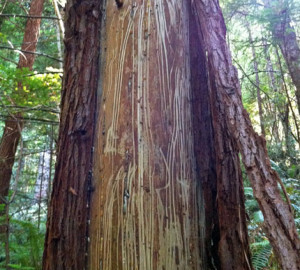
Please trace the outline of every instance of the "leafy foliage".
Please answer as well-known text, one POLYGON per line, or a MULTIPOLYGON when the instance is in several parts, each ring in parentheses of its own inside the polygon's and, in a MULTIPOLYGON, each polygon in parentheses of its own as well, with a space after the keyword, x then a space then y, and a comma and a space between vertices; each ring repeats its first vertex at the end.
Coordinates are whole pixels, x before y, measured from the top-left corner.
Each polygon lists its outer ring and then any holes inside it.
MULTIPOLYGON (((24 221, 17 219, 11 219, 10 223, 11 221, 10 254, 12 259, 10 265, 11 269, 20 269, 24 270, 26 269, 35 270, 42 269, 41 260, 43 249, 45 225, 42 230, 38 230, 36 223, 31 221, 24 221)), ((4 249, 5 248, 1 248, 0 258, 5 258, 4 249)), ((0 260, 0 269, 6 269, 4 262, 0 260)))
POLYGON ((268 240, 264 240, 262 241, 253 243, 252 245, 251 243, 251 251, 253 255, 252 260, 253 266, 255 270, 259 270, 263 269, 269 265, 269 260, 271 253, 272 249, 270 244, 268 240))

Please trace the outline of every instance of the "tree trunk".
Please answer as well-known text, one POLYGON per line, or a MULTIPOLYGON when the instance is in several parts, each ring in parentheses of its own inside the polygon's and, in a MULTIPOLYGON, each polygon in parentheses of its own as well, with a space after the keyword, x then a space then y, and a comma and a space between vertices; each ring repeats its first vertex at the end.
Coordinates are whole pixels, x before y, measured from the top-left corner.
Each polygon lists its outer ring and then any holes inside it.
POLYGON ((283 269, 300 269, 300 242, 297 233, 291 207, 282 199, 277 185, 281 181, 278 175, 271 168, 266 149, 265 140, 256 134, 252 128, 248 114, 243 108, 237 73, 232 64, 230 53, 227 47, 225 37, 226 30, 224 21, 217 0, 202 0, 193 3, 198 13, 201 27, 206 45, 209 73, 209 78, 211 85, 211 90, 217 95, 219 106, 224 109, 226 120, 225 125, 231 137, 237 141, 243 160, 245 166, 253 188, 254 194, 264 215, 265 220, 264 224, 267 235, 281 264, 283 269))
POLYGON ((190 3, 185 1, 160 1, 153 3, 139 1, 133 6, 126 2, 121 9, 111 0, 101 8, 98 0, 81 3, 74 0, 67 4, 65 74, 63 90, 62 115, 59 139, 59 152, 49 213, 43 265, 45 269, 178 269, 251 269, 246 228, 241 176, 237 149, 233 140, 224 133, 224 113, 217 105, 215 93, 210 92, 203 40, 190 3), (100 18, 100 10, 106 10, 105 21, 101 29, 101 67, 98 66, 100 18), (93 144, 95 103, 99 103, 97 135, 93 144), (89 187, 93 169, 93 187, 89 187), (99 77, 98 98, 96 102, 96 94, 99 77), (92 159, 94 143, 95 147, 94 161, 92 159), (88 201, 92 191, 93 201, 88 201), (85 260, 88 252, 89 262, 85 260))
POLYGON ((251 269, 251 265, 245 216, 243 186, 237 147, 235 142, 229 135, 226 129, 224 117, 224 108, 218 104, 218 100, 217 93, 212 91, 209 80, 209 73, 206 52, 205 42, 195 4, 190 4, 190 10, 189 14, 190 18, 189 36, 190 42, 190 62, 191 86, 193 99, 192 108, 194 136, 194 143, 198 175, 203 192, 205 208, 205 243, 207 263, 208 269, 251 269), (234 224, 231 219, 235 220, 234 224))
MULTIPOLYGON (((7 205, 7 196, 8 196, 10 180, 12 172, 12 168, 14 163, 16 150, 21 134, 22 125, 22 121, 17 115, 14 117, 9 117, 5 122, 5 126, 0 145, 0 204, 7 205)), ((0 240, 7 229, 7 225, 3 223, 4 224, 0 224, 0 240)), ((4 211, 0 211, 0 217, 4 218, 5 213, 5 209, 2 210, 4 211)))
POLYGON ((278 104, 278 96, 276 93, 278 93, 278 87, 274 74, 273 63, 272 63, 269 51, 270 49, 270 45, 268 45, 266 39, 263 38, 262 41, 264 50, 264 54, 266 62, 266 70, 268 74, 269 88, 269 89, 276 94, 272 94, 275 98, 276 99, 270 102, 271 111, 275 116, 272 120, 271 139, 270 144, 272 144, 272 139, 274 138, 276 144, 281 143, 281 139, 279 133, 279 120, 281 116, 281 112, 279 107, 278 104))
POLYGON ((242 106, 239 86, 225 41, 225 26, 217 0, 187 1, 138 1, 133 5, 128 2, 103 2, 103 6, 96 0, 86 1, 70 0, 66 8, 66 50, 61 122, 59 140, 59 151, 48 221, 43 265, 45 269, 91 269, 95 270, 156 269, 251 269, 246 227, 242 181, 239 165, 238 150, 242 152, 244 162, 265 217, 267 231, 273 245, 281 260, 291 251, 291 257, 283 263, 297 269, 298 240, 291 212, 286 203, 281 199, 277 185, 278 176, 272 171, 268 160, 263 139, 256 135, 242 106), (96 121, 97 127, 94 139, 95 125, 96 121))
MULTIPOLYGON (((26 23, 23 41, 21 48, 22 51, 36 52, 36 49, 39 36, 40 27, 41 19, 29 18, 26 23)), ((29 68, 30 70, 34 67, 33 66, 35 59, 35 55, 33 54, 28 54, 24 52, 24 55, 20 54, 18 66, 18 68, 29 68)), ((44 0, 32 0, 31 3, 29 12, 29 16, 34 16, 41 17, 42 15, 44 0)))
POLYGON ((275 41, 279 46, 288 68, 291 77, 296 89, 296 99, 299 115, 300 113, 300 51, 294 27, 291 24, 290 11, 286 0, 278 0, 271 4, 270 0, 264 0, 267 8, 271 10, 272 18, 271 26, 275 41))
POLYGON ((62 95, 61 114, 58 148, 58 153, 52 193, 48 213, 47 229, 43 259, 43 269, 59 270, 64 269, 81 270, 86 269, 88 237, 89 204, 91 192, 92 163, 93 143, 99 74, 100 26, 102 12, 100 8, 102 1, 98 0, 83 1, 79 0, 69 0, 66 6, 64 74, 62 95))

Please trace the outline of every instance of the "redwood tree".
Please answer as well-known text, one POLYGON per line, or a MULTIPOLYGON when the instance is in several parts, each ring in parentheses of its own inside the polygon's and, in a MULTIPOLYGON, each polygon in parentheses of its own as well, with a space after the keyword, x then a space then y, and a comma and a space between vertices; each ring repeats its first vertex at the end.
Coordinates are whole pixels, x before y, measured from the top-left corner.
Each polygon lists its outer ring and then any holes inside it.
MULTIPOLYGON (((225 25, 217 0, 185 1, 166 0, 122 2, 91 0, 87 1, 69 0, 66 7, 65 68, 58 158, 51 202, 49 210, 43 264, 45 269, 129 269, 252 269, 249 253, 245 215, 242 181, 238 153, 241 152, 255 192, 266 218, 266 225, 272 244, 288 245, 288 251, 297 254, 297 236, 291 211, 280 196, 275 175, 268 163, 263 139, 254 133, 248 118, 243 109, 237 75, 231 63, 229 52, 225 42, 225 25), (281 239, 275 239, 277 230, 269 225, 279 226, 281 239), (288 222, 279 217, 273 217, 276 211, 288 218, 288 222), (294 239, 296 245, 284 241, 294 239), (261 194, 270 196, 262 199, 261 194)), ((297 257, 292 257, 291 267, 286 269, 296 269, 297 257)), ((277 249, 278 254, 287 250, 277 249)))

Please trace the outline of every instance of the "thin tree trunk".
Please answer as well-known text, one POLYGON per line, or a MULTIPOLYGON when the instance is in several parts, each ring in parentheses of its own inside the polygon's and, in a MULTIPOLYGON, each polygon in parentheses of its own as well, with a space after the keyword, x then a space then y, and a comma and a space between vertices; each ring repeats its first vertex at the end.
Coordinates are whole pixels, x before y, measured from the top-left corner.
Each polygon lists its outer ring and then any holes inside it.
MULTIPOLYGON (((62 43, 61 40, 63 39, 65 30, 62 18, 58 5, 57 0, 52 0, 56 16, 57 16, 59 20, 55 23, 56 29, 57 43, 58 53, 59 59, 63 59, 62 47, 62 43)), ((59 61, 59 65, 62 70, 63 67, 63 63, 59 61)))
POLYGON ((63 23, 63 19, 61 14, 59 8, 57 1, 58 0, 52 0, 53 2, 53 4, 55 12, 56 15, 59 20, 58 19, 57 25, 59 26, 60 32, 61 37, 64 37, 65 32, 65 28, 63 23))
POLYGON ((50 139, 50 156, 49 171, 49 175, 47 187, 47 206, 49 206, 51 194, 52 188, 52 173, 53 155, 54 155, 53 151, 54 133, 53 124, 51 124, 51 129, 50 127, 51 132, 50 139))
POLYGON ((250 27, 249 23, 245 17, 245 19, 246 27, 248 32, 249 38, 249 42, 251 47, 253 60, 253 66, 255 74, 256 87, 257 99, 258 108, 260 125, 261 129, 261 133, 264 137, 266 136, 264 122, 263 115, 262 100, 260 88, 260 81, 258 71, 258 65, 254 43, 250 27))
POLYGON ((285 138, 286 152, 289 153, 291 152, 291 141, 289 120, 289 106, 287 105, 285 105, 284 115, 282 117, 282 121, 283 127, 285 138))
MULTIPOLYGON (((5 249, 5 264, 6 270, 10 270, 9 263, 10 263, 10 259, 9 236, 10 233, 8 228, 10 227, 9 209, 9 204, 6 204, 5 207, 5 223, 6 229, 4 233, 4 237, 5 249)), ((1 239, 2 241, 2 236, 1 239)))
POLYGON ((230 53, 227 47, 225 38, 226 34, 226 29, 223 17, 217 0, 201 0, 194 3, 195 9, 198 15, 206 46, 209 72, 209 79, 211 83, 211 91, 217 93, 217 99, 219 106, 224 108, 227 132, 237 141, 238 147, 241 153, 245 167, 253 188, 254 194, 264 215, 264 225, 267 235, 284 270, 288 269, 293 270, 300 269, 300 241, 297 232, 291 207, 281 197, 278 185, 281 181, 278 175, 271 168, 267 153, 265 140, 254 132, 248 115, 242 106, 240 87, 236 70, 232 65, 230 53))
POLYGON ((278 92, 278 88, 276 82, 276 78, 275 80, 273 65, 271 60, 270 55, 268 51, 270 47, 271 46, 267 45, 267 41, 263 38, 262 42, 263 42, 265 58, 266 58, 266 69, 268 73, 269 78, 269 82, 270 90, 271 88, 274 92, 278 92))
MULTIPOLYGON (((17 113, 10 117, 6 120, 4 130, 0 144, 0 203, 5 203, 5 200, 2 199, 7 196, 9 188, 17 147, 20 139, 21 133, 23 126, 22 115, 21 113, 17 113)), ((40 23, 41 19, 28 19, 26 24, 24 36, 22 45, 21 49, 33 52, 35 51, 39 34, 40 23)), ((24 53, 26 54, 21 54, 19 59, 18 68, 27 68, 32 69, 34 61, 35 56, 32 54, 28 54, 24 53)), ((43 8, 43 0, 32 0, 29 13, 31 15, 41 16, 43 8)), ((21 81, 19 85, 19 94, 25 98, 23 91, 22 93, 21 81)), ((1 234, 1 228, 0 231, 1 234)))
MULTIPOLYGON (((17 168, 16 173, 14 180, 15 180, 14 186, 12 194, 10 198, 3 198, 3 199, 5 203, 5 208, 4 212, 1 212, 1 217, 2 219, 4 215, 5 220, 3 225, 2 223, 0 228, 1 230, 0 239, 2 243, 2 240, 5 244, 5 259, 6 269, 9 270, 10 256, 9 240, 10 232, 10 218, 9 213, 10 205, 14 200, 18 187, 18 185, 22 168, 23 156, 23 141, 21 137, 20 139, 21 143, 20 144, 20 155, 17 168)), ((21 129, 19 125, 18 120, 12 116, 10 117, 16 121, 15 124, 17 125, 19 132, 19 137, 21 134, 21 129)))
MULTIPOLYGON (((281 109, 277 108, 278 104, 278 97, 276 93, 278 93, 278 88, 274 74, 273 64, 272 63, 269 52, 268 51, 270 47, 267 43, 265 39, 263 38, 262 40, 263 44, 265 57, 266 61, 266 69, 268 73, 269 81, 269 88, 275 93, 275 97, 274 101, 271 101, 271 111, 275 116, 275 118, 271 121, 273 121, 271 135, 272 133, 272 138, 274 137, 276 143, 280 142, 281 141, 279 133, 279 126, 278 117, 280 120, 280 110, 281 109)), ((272 140, 271 143, 272 145, 272 140)))
MULTIPOLYGON (((20 115, 16 115, 14 116, 10 116, 5 122, 5 126, 0 145, 0 203, 6 205, 8 202, 8 198, 7 198, 9 190, 10 180, 12 173, 12 168, 14 163, 17 146, 21 136, 22 123, 22 119, 20 119, 20 115)), ((0 240, 2 234, 6 232, 8 228, 6 224, 0 224, 0 240)), ((1 218, 5 216, 5 210, 0 212, 0 216, 1 218)))
MULTIPOLYGON (((294 122, 296 131, 296 135, 294 135, 291 129, 289 129, 290 133, 298 143, 300 146, 300 132, 298 123, 298 119, 294 110, 290 95, 289 94, 289 93, 286 81, 284 76, 284 72, 282 66, 280 57, 279 52, 277 47, 275 47, 275 50, 278 61, 283 86, 282 88, 284 89, 287 100, 287 105, 288 105, 293 117, 294 122)), ((285 111, 284 114, 286 111, 285 109, 285 111)))
POLYGON ((45 172, 44 173, 45 167, 45 150, 44 150, 41 158, 41 154, 40 156, 38 168, 38 175, 36 183, 36 186, 40 185, 38 191, 36 195, 38 200, 38 222, 37 220, 38 230, 40 230, 40 228, 41 210, 44 186, 45 172), (40 180, 39 182, 37 181, 40 180))

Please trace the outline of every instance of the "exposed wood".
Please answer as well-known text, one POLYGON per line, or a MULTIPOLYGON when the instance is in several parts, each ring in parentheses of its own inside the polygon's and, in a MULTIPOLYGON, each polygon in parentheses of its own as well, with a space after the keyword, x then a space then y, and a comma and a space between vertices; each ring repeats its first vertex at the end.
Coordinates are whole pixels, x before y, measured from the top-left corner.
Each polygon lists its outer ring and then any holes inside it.
POLYGON ((93 194, 91 213, 91 244, 89 269, 95 270, 170 269, 206 269, 203 264, 202 233, 199 229, 200 217, 203 221, 203 212, 199 212, 198 205, 202 198, 197 197, 197 176, 195 164, 191 99, 191 87, 189 69, 189 50, 188 13, 185 1, 145 1, 139 0, 133 5, 127 0, 120 10, 113 1, 107 1, 106 12, 105 45, 106 51, 102 81, 103 90, 99 115, 95 161, 94 182, 95 190, 93 194))
POLYGON ((240 269, 251 269, 243 202, 242 184, 237 149, 229 137, 224 137, 223 119, 213 95, 209 92, 206 59, 202 41, 189 3, 184 1, 159 1, 152 3, 139 1, 133 6, 125 3, 121 10, 116 9, 110 1, 106 8, 106 54, 103 69, 105 74, 102 78, 103 94, 101 101, 95 164, 95 190, 93 197, 91 219, 91 230, 90 269, 203 269, 216 267, 224 269, 233 269, 238 265, 240 269))

